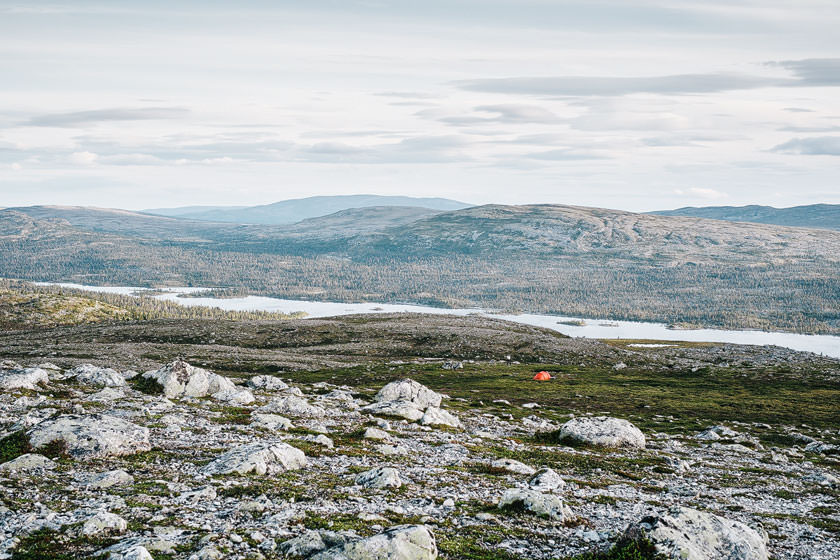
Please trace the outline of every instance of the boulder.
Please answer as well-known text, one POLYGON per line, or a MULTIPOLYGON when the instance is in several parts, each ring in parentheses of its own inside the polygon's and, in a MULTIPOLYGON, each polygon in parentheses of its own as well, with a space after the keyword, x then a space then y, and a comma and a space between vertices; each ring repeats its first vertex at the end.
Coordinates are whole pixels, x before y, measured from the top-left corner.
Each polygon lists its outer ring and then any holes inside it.
POLYGON ((230 390, 224 390, 211 395, 214 399, 234 405, 243 405, 252 403, 255 399, 252 393, 246 389, 234 389, 230 390))
POLYGON ((534 468, 518 461, 506 458, 502 458, 496 460, 491 463, 491 467, 495 469, 504 470, 511 473, 525 475, 533 475, 536 471, 534 468))
POLYGON ((105 511, 97 513, 86 520, 81 530, 81 534, 88 537, 95 536, 104 536, 110 534, 124 532, 127 528, 127 521, 118 515, 105 511))
POLYGON ((423 416, 425 412, 410 402, 404 401, 387 401, 385 402, 376 402, 362 408, 362 411, 380 415, 397 417, 412 421, 419 421, 423 416))
POLYGON ((438 555, 435 539, 432 533, 423 525, 403 525, 393 527, 380 534, 367 538, 349 542, 329 549, 310 557, 311 560, 435 560, 438 555))
POLYGON ((80 384, 104 387, 118 387, 127 385, 125 379, 122 374, 113 369, 96 366, 92 364, 84 364, 75 367, 67 372, 69 377, 73 377, 80 384))
POLYGON ((257 442, 237 447, 217 458, 202 469, 203 474, 228 474, 232 473, 245 474, 253 472, 260 475, 299 469, 307 465, 306 455, 300 450, 283 442, 270 443, 264 442, 257 442))
POLYGON ((261 412, 275 413, 294 416, 323 417, 326 413, 323 408, 310 404, 306 399, 293 395, 274 398, 267 404, 257 410, 261 412))
POLYGON ((378 467, 360 474, 355 479, 355 484, 369 488, 379 489, 388 488, 399 488, 402 484, 398 471, 392 467, 378 467))
POLYGON ((423 425, 436 426, 447 426, 455 428, 461 428, 461 421, 454 415, 442 409, 433 407, 429 407, 418 422, 423 425))
POLYGON ((363 439, 386 440, 390 439, 390 435, 386 432, 378 428, 372 427, 367 427, 363 434, 363 439))
POLYGON ((695 438, 702 441, 714 441, 725 438, 734 438, 740 435, 733 430, 723 425, 718 425, 709 428, 696 435, 695 438))
POLYGON ((122 469, 117 469, 100 473, 96 473, 88 476, 83 480, 86 487, 93 489, 104 489, 116 486, 122 486, 134 483, 134 477, 122 469))
POLYGON ((390 402, 399 401, 411 403, 416 407, 423 410, 429 407, 439 407, 442 399, 441 395, 429 389, 416 381, 409 379, 404 379, 389 383, 382 388, 377 394, 374 399, 375 402, 390 402))
POLYGON ((302 534, 280 544, 278 548, 282 555, 289 557, 307 557, 328 548, 318 531, 312 530, 308 530, 302 534))
POLYGON ((251 425, 266 428, 270 430, 288 430, 294 428, 293 423, 286 417, 274 414, 253 412, 251 416, 252 420, 251 425))
POLYGON ((24 473, 28 474, 37 471, 49 470, 55 468, 55 463, 51 460, 43 455, 31 453, 27 453, 4 463, 0 464, 0 471, 8 473, 24 473))
POLYGON ((548 518, 559 521, 565 521, 567 514, 567 510, 562 501, 558 496, 551 494, 544 494, 535 490, 527 489, 513 488, 505 491, 498 504, 499 509, 521 509, 535 515, 548 518))
POLYGON ((180 359, 167 364, 156 371, 150 371, 143 374, 143 378, 154 379, 163 389, 163 393, 167 398, 190 397, 202 397, 230 391, 237 391, 236 387, 229 379, 206 370, 191 365, 180 359))
POLYGON ((247 385, 253 389, 268 391, 280 391, 288 389, 289 385, 277 377, 266 375, 258 375, 249 379, 247 385))
POLYGON ((48 372, 43 369, 39 368, 26 368, 24 369, 0 369, 0 390, 12 391, 13 390, 22 390, 41 391, 49 382, 48 372))
POLYGON ((543 468, 538 471, 529 479, 528 484, 531 489, 541 492, 546 492, 548 493, 555 492, 564 488, 566 484, 557 472, 550 468, 543 468))
POLYGON ((709 513, 683 507, 675 507, 668 514, 649 516, 628 528, 629 536, 643 535, 653 542, 658 552, 670 559, 689 560, 767 560, 766 537, 744 524, 709 513))
POLYGON ((566 422, 560 429, 557 435, 558 441, 562 443, 583 444, 604 447, 629 447, 644 448, 646 444, 645 436, 639 429, 627 420, 610 417, 600 416, 598 417, 584 417, 574 418, 566 422))
POLYGON ((54 419, 44 421, 36 425, 28 433, 32 447, 37 449, 51 442, 61 440, 66 444, 68 453, 76 458, 84 459, 133 454, 151 449, 148 429, 131 423, 125 420, 104 414, 94 414, 90 415, 64 415, 54 419))

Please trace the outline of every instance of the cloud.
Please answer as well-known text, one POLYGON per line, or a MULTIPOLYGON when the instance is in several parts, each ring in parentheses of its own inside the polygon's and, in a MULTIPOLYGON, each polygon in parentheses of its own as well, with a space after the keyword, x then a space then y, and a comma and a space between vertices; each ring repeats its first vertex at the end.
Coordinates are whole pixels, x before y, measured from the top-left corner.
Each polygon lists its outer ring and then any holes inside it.
POLYGON ((675 189, 673 193, 683 196, 697 197, 711 200, 718 199, 727 198, 728 194, 714 189, 695 187, 691 187, 687 189, 675 189))
POLYGON ((636 77, 598 76, 570 76, 518 77, 465 80, 453 82, 460 89, 478 92, 558 96, 619 96, 640 93, 665 94, 698 94, 769 87, 787 87, 840 86, 840 58, 824 58, 767 62, 767 66, 784 68, 792 73, 794 77, 775 77, 723 72, 636 77))
POLYGON ((580 161, 593 160, 610 159, 607 156, 593 152, 573 149, 558 149, 526 154, 525 157, 532 159, 548 161, 580 161))
POLYGON ((181 118, 190 112, 186 109, 177 107, 152 107, 148 108, 117 108, 50 114, 35 116, 20 124, 26 126, 73 127, 102 122, 168 119, 181 118))
POLYGON ((94 165, 98 158, 98 154, 87 151, 83 151, 81 152, 75 152, 70 155, 68 159, 73 163, 77 165, 86 166, 94 165))
POLYGON ((840 156, 840 137, 836 136, 821 136, 823 137, 799 138, 795 138, 771 148, 771 151, 783 153, 805 155, 827 155, 840 156))
POLYGON ((575 76, 541 77, 522 77, 466 80, 454 82, 457 87, 465 90, 489 93, 500 93, 559 96, 617 96, 638 93, 680 94, 706 93, 771 86, 783 84, 786 80, 730 73, 711 73, 707 74, 690 74, 647 77, 603 77, 575 76))
POLYGON ((816 58, 811 59, 780 61, 771 62, 767 65, 780 67, 784 68, 792 72, 798 79, 793 85, 802 86, 840 86, 840 58, 816 58))

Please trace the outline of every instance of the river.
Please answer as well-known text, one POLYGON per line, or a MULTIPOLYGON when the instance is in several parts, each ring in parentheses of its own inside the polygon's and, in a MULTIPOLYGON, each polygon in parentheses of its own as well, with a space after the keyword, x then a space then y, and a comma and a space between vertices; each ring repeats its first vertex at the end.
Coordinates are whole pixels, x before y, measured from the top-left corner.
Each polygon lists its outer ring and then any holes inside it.
MULTIPOLYGON (((305 312, 308 318, 330 317, 350 314, 404 312, 459 315, 479 314, 524 324, 548 328, 570 336, 603 339, 638 339, 662 341, 722 342, 755 345, 773 345, 840 358, 840 336, 816 335, 748 330, 702 329, 671 329, 664 323, 625 321, 533 314, 498 314, 479 309, 450 309, 408 304, 360 303, 345 303, 293 300, 256 296, 227 298, 195 297, 178 297, 183 293, 197 293, 208 289, 191 287, 187 288, 166 288, 166 293, 154 296, 186 306, 208 306, 241 311, 305 312)), ((45 285, 57 285, 90 291, 129 295, 148 289, 133 287, 103 287, 66 283, 39 283, 45 285)), ((638 346, 654 346, 640 343, 638 346)))

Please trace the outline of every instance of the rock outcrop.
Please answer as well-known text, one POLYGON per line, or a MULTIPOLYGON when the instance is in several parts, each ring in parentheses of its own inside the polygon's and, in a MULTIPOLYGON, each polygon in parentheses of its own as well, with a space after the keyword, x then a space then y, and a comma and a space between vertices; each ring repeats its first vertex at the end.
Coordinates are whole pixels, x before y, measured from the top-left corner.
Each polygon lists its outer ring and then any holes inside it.
POLYGON ((138 452, 151 450, 148 428, 138 426, 120 418, 103 414, 94 414, 90 415, 65 415, 39 423, 28 432, 31 445, 36 449, 59 440, 65 444, 67 453, 76 458, 87 459, 134 454, 138 452))
POLYGON ((569 420, 561 427, 557 434, 557 440, 562 443, 589 445, 603 447, 629 447, 644 448, 646 444, 645 436, 639 429, 627 420, 611 417, 600 416, 596 417, 580 417, 569 420))
POLYGON ((218 394, 226 395, 237 391, 236 387, 229 379, 201 368, 195 367, 182 360, 176 360, 156 370, 144 373, 142 377, 154 380, 162 387, 164 395, 168 398, 191 397, 203 397, 218 394))
POLYGON ((203 468, 202 472, 206 474, 226 474, 235 473, 242 474, 253 473, 261 475, 300 469, 307 465, 306 455, 300 450, 288 444, 281 442, 272 443, 258 442, 240 446, 222 455, 203 468))

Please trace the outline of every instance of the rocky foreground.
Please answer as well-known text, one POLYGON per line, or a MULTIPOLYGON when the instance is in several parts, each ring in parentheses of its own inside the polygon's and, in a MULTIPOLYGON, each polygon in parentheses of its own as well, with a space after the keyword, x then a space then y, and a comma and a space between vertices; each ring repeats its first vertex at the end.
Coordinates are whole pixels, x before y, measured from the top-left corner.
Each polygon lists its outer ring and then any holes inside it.
MULTIPOLYGON (((0 461, 0 558, 217 559, 221 558, 406 559, 463 558, 625 558, 742 559, 837 559, 840 542, 837 426, 772 425, 734 416, 727 422, 693 422, 653 412, 629 418, 610 410, 573 413, 536 398, 525 403, 513 389, 508 396, 449 397, 411 378, 412 363, 393 362, 393 380, 370 387, 360 372, 358 383, 314 381, 293 373, 224 376, 177 359, 142 373, 87 364, 62 367, 43 362, 24 365, 7 360, 0 365, 0 461)), ((451 379, 500 365, 420 360, 424 379, 451 379)), ((557 372, 551 381, 515 380, 529 396, 567 381, 557 372)), ((638 367, 629 353, 609 368, 614 372, 638 367)))

